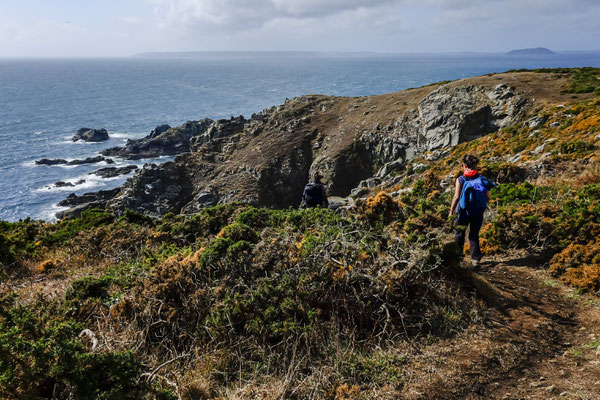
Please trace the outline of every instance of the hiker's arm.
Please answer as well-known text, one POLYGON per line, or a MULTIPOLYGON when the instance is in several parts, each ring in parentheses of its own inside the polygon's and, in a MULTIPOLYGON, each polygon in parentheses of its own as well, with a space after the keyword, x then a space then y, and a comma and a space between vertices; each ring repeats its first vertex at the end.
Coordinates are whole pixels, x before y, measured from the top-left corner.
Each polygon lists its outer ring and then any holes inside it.
POLYGON ((460 197, 461 188, 461 184, 458 178, 456 181, 455 189, 455 193, 452 202, 450 210, 448 215, 451 216, 454 214, 457 205, 460 197))
POLYGON ((306 206, 306 187, 303 191, 301 203, 300 202, 299 208, 305 208, 306 206))

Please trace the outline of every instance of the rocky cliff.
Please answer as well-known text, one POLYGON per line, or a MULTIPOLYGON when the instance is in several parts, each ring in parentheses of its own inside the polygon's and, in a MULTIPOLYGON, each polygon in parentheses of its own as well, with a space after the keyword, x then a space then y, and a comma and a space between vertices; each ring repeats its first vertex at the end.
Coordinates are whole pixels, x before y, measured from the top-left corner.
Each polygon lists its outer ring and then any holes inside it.
POLYGON ((330 195, 346 197, 364 181, 374 177, 380 179, 398 171, 406 161, 427 153, 433 158, 443 150, 525 120, 546 103, 558 103, 567 98, 556 89, 567 84, 568 78, 536 73, 507 73, 467 79, 377 96, 352 98, 311 95, 288 100, 282 105, 264 110, 248 119, 240 117, 216 121, 207 119, 190 122, 176 128, 164 127, 143 139, 129 142, 124 148, 109 149, 102 154, 129 159, 179 154, 174 161, 160 166, 147 165, 123 186, 119 194, 108 202, 106 207, 120 216, 128 207, 154 216, 168 213, 194 213, 205 206, 234 201, 269 207, 283 208, 298 206, 304 185, 313 171, 321 170, 330 195))
MULTIPOLYGON (((600 70, 578 69, 484 77, 375 97, 351 99, 314 96, 295 99, 251 117, 217 121, 189 138, 189 151, 160 166, 146 165, 125 187, 83 196, 70 195, 62 204, 78 208, 111 206, 121 217, 102 210, 86 210, 78 217, 56 222, 36 221, 0 222, 0 394, 1 398, 156 399, 429 399, 598 398, 600 315, 600 100, 600 70), (479 171, 500 184, 492 191, 480 236, 484 264, 474 271, 462 256, 469 251, 452 243, 448 215, 456 175, 466 152, 480 157, 479 171), (284 207, 311 169, 327 170, 330 188, 350 188, 363 176, 369 177, 352 190, 354 202, 343 210, 263 208, 240 203, 211 205, 237 199, 284 207), (130 208, 157 215, 170 211, 199 213, 151 218, 130 208)), ((168 129, 143 139, 139 143, 162 136, 168 129)))

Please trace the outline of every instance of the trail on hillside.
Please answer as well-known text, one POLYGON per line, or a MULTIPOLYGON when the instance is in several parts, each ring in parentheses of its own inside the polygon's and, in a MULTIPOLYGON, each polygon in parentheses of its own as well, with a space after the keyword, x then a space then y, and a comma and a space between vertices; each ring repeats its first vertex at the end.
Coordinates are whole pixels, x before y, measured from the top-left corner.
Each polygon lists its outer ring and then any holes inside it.
POLYGON ((498 256, 484 263, 482 271, 474 274, 474 280, 492 284, 506 301, 498 305, 484 324, 484 329, 478 327, 450 339, 424 348, 421 354, 416 355, 412 367, 413 378, 405 388, 406 398, 460 399, 600 399, 600 303, 595 297, 582 295, 556 281, 532 259, 527 257, 498 256))

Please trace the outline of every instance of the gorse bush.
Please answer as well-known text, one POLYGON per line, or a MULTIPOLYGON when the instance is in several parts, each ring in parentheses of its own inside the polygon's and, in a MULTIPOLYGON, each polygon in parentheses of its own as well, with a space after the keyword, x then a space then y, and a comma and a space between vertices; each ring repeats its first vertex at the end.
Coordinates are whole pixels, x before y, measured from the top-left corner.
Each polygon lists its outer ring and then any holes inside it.
POLYGON ((557 275, 563 277, 565 281, 586 290, 597 290, 597 286, 600 282, 600 276, 594 272, 596 269, 594 259, 597 246, 594 241, 600 234, 600 185, 594 184, 585 186, 579 190, 566 192, 560 199, 554 198, 557 190, 535 187, 529 184, 519 186, 511 185, 500 185, 498 192, 493 195, 500 207, 497 215, 486 229, 483 235, 488 245, 501 249, 516 247, 527 248, 541 252, 549 259, 554 256, 551 262, 551 271, 557 275))
MULTIPOLYGON (((229 358, 215 370, 212 378, 230 382, 252 373, 258 364, 264 373, 275 374, 284 373, 294 361, 297 369, 310 368, 306 357, 327 358, 327 345, 334 339, 352 346, 373 341, 385 342, 400 333, 407 334, 431 333, 450 335, 463 329, 472 318, 473 303, 455 300, 461 284, 446 282, 449 271, 455 264, 450 262, 433 236, 426 243, 409 246, 397 234, 394 218, 376 218, 373 208, 383 207, 380 211, 385 215, 388 205, 395 214, 398 210, 387 196, 381 195, 376 199, 366 201, 365 217, 347 218, 325 209, 291 210, 262 210, 240 205, 237 211, 228 212, 226 224, 204 238, 198 237, 194 252, 185 254, 178 253, 156 264, 144 282, 138 285, 111 309, 119 319, 119 325, 136 324, 136 329, 147 332, 141 349, 183 352, 192 345, 203 347, 214 353, 226 348, 239 356, 229 358)), ((423 201, 429 202, 425 190, 410 197, 415 206, 414 215, 430 212, 430 206, 418 205, 423 201)), ((387 362, 364 372, 364 380, 370 374, 383 382, 395 379, 381 370, 387 362)))
POLYGON ((586 244, 578 244, 572 243, 561 252, 555 255, 550 262, 550 272, 559 277, 565 282, 586 291, 596 291, 600 290, 600 244, 597 240, 591 240, 586 244))
POLYGON ((149 389, 139 378, 141 369, 140 364, 130 352, 93 353, 87 350, 78 337, 82 329, 81 325, 71 320, 55 318, 50 314, 37 314, 32 308, 14 305, 14 297, 0 301, 0 395, 5 398, 33 399, 44 398, 67 398, 74 395, 77 399, 137 399, 149 389))
POLYGON ((580 140, 576 141, 562 143, 560 146, 560 152, 564 154, 570 154, 582 157, 592 153, 596 147, 591 143, 580 140))
POLYGON ((80 232, 86 230, 109 224, 113 222, 115 217, 101 209, 90 209, 82 212, 81 217, 77 218, 64 220, 57 223, 38 237, 43 244, 50 245, 56 245, 61 244, 71 239, 80 232))
POLYGON ((588 67, 582 67, 574 70, 569 85, 562 93, 572 93, 576 94, 581 93, 589 93, 594 92, 596 88, 600 87, 600 80, 598 79, 600 76, 600 69, 596 68, 588 67))
MULTIPOLYGON (((536 198, 538 188, 527 182, 520 184, 511 183, 498 185, 491 193, 491 199, 499 204, 504 206, 510 204, 521 204, 532 203, 536 198)), ((537 198, 541 197, 538 193, 537 198)))

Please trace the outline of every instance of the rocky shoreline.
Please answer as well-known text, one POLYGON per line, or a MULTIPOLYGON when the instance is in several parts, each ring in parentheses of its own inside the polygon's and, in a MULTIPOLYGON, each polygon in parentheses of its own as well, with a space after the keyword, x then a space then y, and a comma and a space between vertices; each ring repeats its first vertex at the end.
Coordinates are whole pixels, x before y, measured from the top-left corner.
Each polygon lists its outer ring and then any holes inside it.
MULTIPOLYGON (((526 74, 511 74, 507 73, 433 85, 380 96, 349 98, 316 95, 299 97, 246 118, 242 116, 219 120, 203 119, 189 122, 177 127, 161 124, 143 139, 127 141, 126 146, 110 148, 101 152, 102 156, 133 160, 169 155, 175 157, 174 161, 161 164, 145 164, 117 190, 86 194, 73 209, 60 213, 59 218, 78 215, 82 207, 100 207, 120 216, 129 208, 155 218, 167 213, 191 214, 211 205, 236 201, 264 207, 285 208, 298 206, 303 188, 312 172, 320 170, 328 187, 329 195, 344 199, 331 204, 346 204, 368 192, 373 187, 394 185, 394 177, 403 169, 406 162, 421 156, 438 159, 448 148, 518 123, 535 123, 536 99, 533 94, 537 88, 532 86, 526 74)), ((101 174, 118 174, 117 170, 105 169, 101 174)))
MULTIPOLYGON (((348 99, 323 96, 303 96, 255 114, 249 119, 241 117, 215 121, 208 119, 188 122, 179 127, 159 126, 150 135, 138 140, 129 140, 125 146, 101 151, 102 156, 126 159, 139 159, 168 155, 177 155, 174 162, 146 165, 124 184, 112 199, 100 191, 98 196, 88 195, 90 205, 107 209, 120 216, 128 208, 155 217, 171 212, 189 214, 211 205, 232 201, 240 201, 254 205, 281 208, 297 206, 311 171, 322 171, 331 196, 360 195, 362 187, 377 185, 400 168, 404 162, 423 154, 474 139, 524 118, 532 102, 503 82, 492 85, 452 84, 422 88, 398 93, 397 112, 388 113, 384 120, 377 104, 370 105, 373 98, 348 99), (362 119, 362 125, 348 132, 344 118, 362 119), (375 123, 366 125, 372 119, 375 123)), ((72 212, 62 212, 61 217, 79 214, 81 203, 72 212)))

